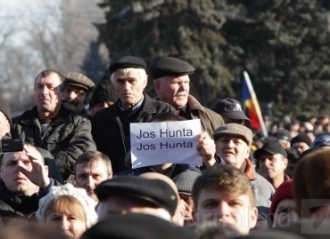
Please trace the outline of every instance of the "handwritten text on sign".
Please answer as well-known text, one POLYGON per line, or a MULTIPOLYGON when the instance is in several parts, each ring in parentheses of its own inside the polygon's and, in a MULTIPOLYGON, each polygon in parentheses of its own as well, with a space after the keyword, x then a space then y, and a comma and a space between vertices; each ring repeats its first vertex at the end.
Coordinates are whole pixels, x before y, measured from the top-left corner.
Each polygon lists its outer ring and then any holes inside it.
POLYGON ((201 132, 201 128, 200 119, 193 120, 172 122, 135 123, 130 123, 131 155, 132 167, 136 168, 153 165, 157 165, 167 163, 190 164, 196 164, 200 165, 202 161, 201 157, 197 154, 196 148, 197 144, 197 137, 201 132))

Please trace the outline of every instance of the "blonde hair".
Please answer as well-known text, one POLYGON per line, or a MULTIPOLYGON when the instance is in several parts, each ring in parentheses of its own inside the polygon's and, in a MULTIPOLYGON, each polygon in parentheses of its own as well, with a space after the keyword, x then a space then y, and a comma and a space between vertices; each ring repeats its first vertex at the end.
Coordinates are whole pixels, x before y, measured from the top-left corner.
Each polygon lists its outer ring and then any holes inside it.
POLYGON ((73 196, 69 195, 62 195, 58 197, 53 199, 50 203, 45 211, 45 215, 49 215, 51 213, 57 213, 61 215, 73 215, 79 219, 80 220, 86 223, 86 216, 84 210, 85 210, 82 204, 78 199, 73 196))

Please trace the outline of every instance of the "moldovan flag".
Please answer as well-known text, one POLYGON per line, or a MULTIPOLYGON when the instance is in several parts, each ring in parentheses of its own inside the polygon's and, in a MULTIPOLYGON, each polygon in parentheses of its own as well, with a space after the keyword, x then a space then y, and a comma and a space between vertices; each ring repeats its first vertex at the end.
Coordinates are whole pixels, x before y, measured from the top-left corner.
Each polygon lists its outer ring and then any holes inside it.
POLYGON ((243 75, 243 82, 242 97, 242 101, 247 110, 247 113, 250 120, 251 120, 251 125, 250 123, 251 128, 258 130, 262 130, 264 136, 267 137, 267 132, 262 116, 258 101, 248 74, 244 70, 243 75))

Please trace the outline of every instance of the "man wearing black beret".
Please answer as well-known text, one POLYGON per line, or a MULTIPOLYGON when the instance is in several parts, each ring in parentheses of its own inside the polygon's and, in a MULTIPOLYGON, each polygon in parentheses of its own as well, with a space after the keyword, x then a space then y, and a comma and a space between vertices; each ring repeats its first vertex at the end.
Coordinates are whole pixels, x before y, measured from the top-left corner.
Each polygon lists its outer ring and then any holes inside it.
POLYGON ((110 65, 111 80, 113 83, 118 100, 110 107, 102 110, 95 114, 92 120, 92 133, 96 144, 99 151, 109 156, 113 166, 113 172, 116 174, 128 168, 130 168, 125 166, 125 157, 130 149, 130 123, 150 122, 154 115, 164 112, 176 113, 174 108, 163 102, 155 101, 143 92, 147 84, 146 63, 142 58, 131 56, 125 56, 110 65))
POLYGON ((180 117, 186 119, 201 119, 202 128, 210 135, 212 135, 214 130, 224 124, 222 117, 211 110, 201 105, 193 96, 189 95, 190 87, 190 81, 189 74, 194 73, 195 69, 193 66, 186 62, 176 58, 170 57, 165 57, 156 61, 151 65, 150 72, 151 75, 154 80, 154 86, 160 100, 173 106, 177 111, 180 117))
POLYGON ((96 187, 94 191, 100 201, 96 209, 98 216, 98 220, 102 220, 109 216, 112 216, 118 214, 142 213, 156 216, 168 221, 173 217, 176 211, 179 200, 177 194, 168 183, 160 179, 141 177, 130 177, 124 176, 104 181, 96 187))

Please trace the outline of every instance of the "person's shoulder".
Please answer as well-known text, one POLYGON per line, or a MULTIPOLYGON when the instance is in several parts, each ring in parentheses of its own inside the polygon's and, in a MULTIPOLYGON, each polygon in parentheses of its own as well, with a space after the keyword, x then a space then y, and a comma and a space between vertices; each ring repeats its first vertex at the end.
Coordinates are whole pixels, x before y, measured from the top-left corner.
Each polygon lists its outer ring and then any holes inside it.
POLYGON ((266 187, 270 189, 275 192, 275 190, 273 186, 272 186, 268 180, 261 175, 256 172, 255 174, 256 176, 256 181, 264 187, 266 187))
POLYGON ((35 118, 35 106, 34 108, 27 110, 22 113, 11 118, 12 124, 15 124, 22 120, 26 120, 35 118))

